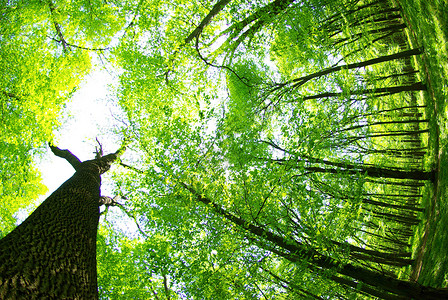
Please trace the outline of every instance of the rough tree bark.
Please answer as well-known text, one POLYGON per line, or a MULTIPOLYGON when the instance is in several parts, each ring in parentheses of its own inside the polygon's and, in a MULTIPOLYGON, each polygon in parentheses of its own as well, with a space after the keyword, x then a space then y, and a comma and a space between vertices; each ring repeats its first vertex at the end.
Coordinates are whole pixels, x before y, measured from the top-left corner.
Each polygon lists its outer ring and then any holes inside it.
POLYGON ((76 171, 74 175, 64 183, 43 202, 26 220, 0 241, 0 299, 98 299, 96 253, 96 241, 99 216, 99 207, 102 203, 100 195, 101 175, 109 169, 111 165, 125 150, 122 146, 117 152, 103 156, 98 153, 95 159, 82 162, 68 150, 63 150, 50 145, 52 152, 56 155, 65 159, 73 166, 76 171))

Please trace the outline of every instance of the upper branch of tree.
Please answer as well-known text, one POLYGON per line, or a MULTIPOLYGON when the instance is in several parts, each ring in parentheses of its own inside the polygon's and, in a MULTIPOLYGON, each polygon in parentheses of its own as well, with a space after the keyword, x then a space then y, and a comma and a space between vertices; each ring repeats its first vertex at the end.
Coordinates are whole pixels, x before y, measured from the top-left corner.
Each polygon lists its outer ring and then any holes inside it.
POLYGON ((126 150, 128 141, 124 140, 122 145, 121 146, 115 153, 111 153, 96 159, 94 160, 103 165, 104 165, 104 169, 101 170, 101 174, 108 170, 109 169, 111 164, 116 161, 120 159, 120 158, 126 150))
POLYGON ((227 70, 234 74, 240 81, 246 85, 246 86, 251 87, 245 78, 239 76, 233 69, 228 66, 224 65, 218 65, 211 63, 205 58, 204 58, 200 52, 198 42, 198 38, 200 37, 196 37, 196 43, 195 48, 197 52, 199 57, 206 65, 217 68, 227 70))
POLYGON ((263 26, 273 20, 273 18, 281 12, 285 10, 289 5, 296 0, 276 0, 259 9, 254 13, 247 17, 243 20, 231 26, 219 34, 218 38, 219 37, 231 32, 229 36, 220 48, 225 47, 229 47, 230 51, 228 52, 233 53, 241 42, 248 37, 252 36, 263 26), (245 27, 256 20, 257 22, 247 30, 235 41, 235 37, 239 35, 245 27))
POLYGON ((143 2, 144 2, 144 0, 140 0, 136 8, 136 11, 131 21, 128 26, 124 29, 124 32, 123 37, 131 27, 135 25, 134 22, 136 19, 139 13, 139 11, 143 2))
POLYGON ((63 150, 62 150, 55 146, 50 143, 49 142, 49 146, 51 150, 56 156, 66 159, 72 166, 75 170, 78 170, 82 162, 73 154, 68 150, 67 149, 63 150))
POLYGON ((68 43, 66 40, 57 39, 53 37, 48 37, 58 43, 62 43, 64 47, 64 50, 66 46, 76 48, 83 50, 92 51, 105 51, 109 49, 109 47, 103 48, 93 48, 80 46, 68 43))
POLYGON ((103 156, 103 150, 102 145, 98 139, 97 137, 96 140, 97 144, 98 142, 98 147, 95 147, 95 158, 97 158, 97 159, 103 156))
MULTIPOLYGON (((97 153, 95 159, 90 161, 95 163, 99 168, 100 175, 101 174, 109 170, 111 164, 118 159, 125 152, 126 148, 127 141, 124 141, 123 145, 114 153, 111 153, 107 155, 99 157, 97 153)), ((62 150, 55 146, 50 143, 49 142, 49 146, 52 152, 57 156, 66 159, 73 167, 77 171, 81 168, 82 162, 73 154, 68 150, 62 150)))
POLYGON ((264 200, 257 213, 254 219, 255 222, 258 218, 266 203, 270 197, 271 195, 278 186, 280 184, 282 176, 281 178, 280 176, 277 180, 276 184, 272 187, 268 194, 265 196, 264 200))
POLYGON ((120 162, 120 165, 126 168, 136 172, 140 174, 144 174, 145 173, 144 171, 132 166, 126 164, 122 162, 120 162))
MULTIPOLYGON (((216 3, 207 15, 195 29, 185 38, 183 43, 174 52, 171 56, 170 62, 174 61, 181 48, 188 44, 189 43, 194 39, 196 39, 196 45, 198 45, 199 36, 200 36, 204 28, 209 24, 213 17, 217 15, 231 0, 221 0, 216 3)), ((168 76, 171 70, 167 70, 165 73, 165 80, 168 84, 169 80, 168 76)))
POLYGON ((62 43, 63 47, 63 51, 66 53, 68 50, 67 46, 68 46, 67 42, 66 42, 62 32, 60 24, 55 21, 56 17, 55 15, 56 13, 56 9, 52 1, 49 1, 49 7, 50 11, 57 34, 59 38, 59 42, 62 43))
POLYGON ((10 98, 13 98, 20 101, 21 99, 20 97, 13 93, 12 93, 5 91, 1 91, 2 94, 10 98))
POLYGON ((129 218, 133 219, 139 231, 143 236, 148 237, 148 236, 143 230, 138 222, 136 218, 132 213, 128 211, 125 206, 117 201, 121 198, 118 194, 113 198, 112 198, 105 196, 100 197, 99 201, 99 205, 106 205, 106 207, 115 206, 115 207, 119 207, 129 218))
POLYGON ((228 39, 229 40, 235 38, 244 27, 258 19, 265 19, 265 21, 271 17, 276 15, 287 8, 287 7, 296 0, 276 0, 259 9, 254 13, 247 17, 243 20, 239 22, 234 24, 222 32, 220 35, 221 36, 230 32, 232 32, 228 39))
POLYGON ((199 37, 199 36, 202 32, 205 26, 209 24, 213 17, 217 15, 231 0, 221 0, 216 3, 207 15, 195 29, 190 34, 184 41, 184 44, 188 44, 190 42, 194 39, 199 37))

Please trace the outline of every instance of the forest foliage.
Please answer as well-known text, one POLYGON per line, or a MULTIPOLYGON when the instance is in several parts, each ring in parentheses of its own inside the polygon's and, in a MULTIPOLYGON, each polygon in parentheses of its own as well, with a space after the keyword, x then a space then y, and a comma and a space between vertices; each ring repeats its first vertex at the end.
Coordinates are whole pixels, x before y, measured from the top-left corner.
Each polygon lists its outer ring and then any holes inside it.
POLYGON ((44 191, 38 170, 33 166, 33 157, 41 152, 46 141, 51 141, 66 103, 98 59, 119 74, 119 85, 114 87, 115 99, 123 109, 122 134, 131 142, 127 155, 111 177, 115 193, 121 197, 121 206, 104 209, 97 241, 100 298, 105 299, 139 299, 148 297, 174 299, 334 299, 405 296, 415 291, 412 284, 402 290, 393 287, 398 277, 405 279, 412 260, 410 240, 421 217, 421 187, 434 180, 434 172, 423 167, 429 123, 420 96, 427 89, 412 59, 424 50, 408 46, 405 21, 398 6, 386 0, 374 1, 225 1, 54 1, 2 1, 0 51, 1 63, 0 96, 2 108, 1 175, 1 234, 5 234, 14 227, 14 215, 44 191), (137 224, 138 230, 132 233, 118 229, 123 222, 137 224), (368 280, 378 274, 385 277, 384 281, 368 280))

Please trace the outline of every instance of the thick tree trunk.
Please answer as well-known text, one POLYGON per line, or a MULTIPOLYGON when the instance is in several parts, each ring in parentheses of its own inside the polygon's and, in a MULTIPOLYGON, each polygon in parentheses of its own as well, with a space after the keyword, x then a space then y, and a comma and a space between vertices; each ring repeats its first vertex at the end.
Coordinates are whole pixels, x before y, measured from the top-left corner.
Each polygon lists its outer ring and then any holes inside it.
POLYGON ((55 147, 51 147, 54 153, 70 162, 76 171, 74 175, 64 183, 54 192, 20 225, 0 241, 0 299, 98 299, 96 261, 96 239, 99 216, 101 174, 108 170, 112 162, 117 158, 121 151, 93 160, 82 162, 67 150, 61 150, 55 147))

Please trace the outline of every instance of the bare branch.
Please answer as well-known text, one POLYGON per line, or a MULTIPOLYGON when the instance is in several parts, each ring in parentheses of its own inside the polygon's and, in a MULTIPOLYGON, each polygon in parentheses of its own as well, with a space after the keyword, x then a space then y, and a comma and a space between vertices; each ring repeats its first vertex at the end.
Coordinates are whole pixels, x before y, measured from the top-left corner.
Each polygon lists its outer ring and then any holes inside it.
POLYGON ((97 159, 102 157, 103 155, 103 150, 102 145, 98 139, 97 136, 95 139, 99 146, 97 147, 95 147, 95 158, 97 159))
POLYGON ((138 222, 136 218, 131 212, 127 210, 125 206, 117 201, 117 200, 122 198, 118 195, 117 195, 113 198, 111 198, 107 196, 101 196, 99 200, 99 205, 103 205, 103 203, 107 207, 113 206, 118 207, 130 218, 133 219, 139 231, 143 236, 148 237, 148 236, 143 230, 138 222))
POLYGON ((50 143, 49 142, 49 146, 54 155, 66 159, 72 166, 75 170, 78 170, 82 162, 73 154, 68 150, 66 150, 68 149, 62 150, 55 146, 50 143))
POLYGON ((140 174, 144 174, 145 173, 144 171, 132 166, 126 164, 122 162, 120 162, 120 165, 126 168, 136 172, 140 174))
MULTIPOLYGON (((104 51, 109 50, 109 47, 103 48, 97 48, 85 47, 72 44, 68 43, 65 39, 63 40, 48 36, 49 39, 51 39, 56 42, 61 43, 67 47, 67 46, 84 50, 91 51, 104 51)), ((59 38, 61 38, 61 37, 58 33, 59 38)))
POLYGON ((115 198, 111 198, 107 196, 101 196, 99 199, 99 205, 113 206, 117 206, 121 204, 116 200, 118 200, 122 198, 118 195, 117 195, 113 197, 115 198))

